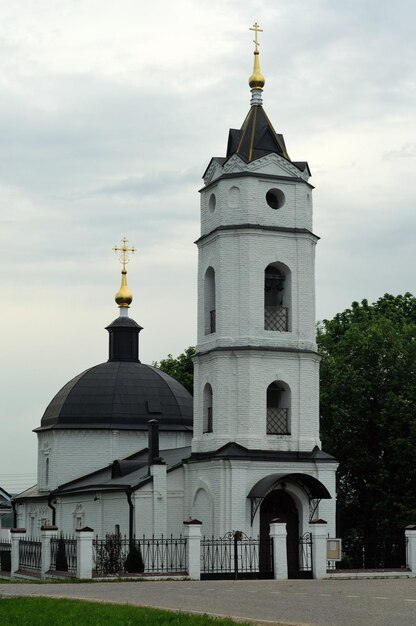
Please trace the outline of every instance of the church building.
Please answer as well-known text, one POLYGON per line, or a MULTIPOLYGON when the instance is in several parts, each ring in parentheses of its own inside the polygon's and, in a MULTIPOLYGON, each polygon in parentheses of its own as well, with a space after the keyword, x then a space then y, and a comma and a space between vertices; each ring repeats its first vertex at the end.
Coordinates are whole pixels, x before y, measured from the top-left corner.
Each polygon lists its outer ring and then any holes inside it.
POLYGON ((198 241, 198 320, 193 399, 180 384, 156 368, 141 364, 138 356, 140 326, 127 315, 132 299, 126 280, 126 258, 133 250, 122 240, 122 285, 116 296, 120 316, 109 325, 109 360, 76 376, 59 391, 46 410, 36 431, 38 439, 38 484, 15 498, 16 523, 36 535, 43 522, 54 522, 65 533, 87 524, 100 536, 117 531, 131 536, 179 534, 186 517, 202 521, 202 534, 220 537, 234 529, 267 543, 270 522, 277 518, 287 524, 289 562, 291 544, 296 552, 298 537, 309 531, 311 521, 325 519, 329 536, 335 537, 335 459, 322 451, 319 435, 319 357, 315 340, 315 250, 318 238, 313 232, 311 171, 306 161, 291 161, 282 135, 276 132, 263 107, 264 78, 260 70, 257 36, 260 28, 255 24, 254 68, 249 80, 251 92, 250 109, 240 129, 230 129, 225 157, 212 157, 203 176, 204 185, 200 192, 201 232, 198 241))

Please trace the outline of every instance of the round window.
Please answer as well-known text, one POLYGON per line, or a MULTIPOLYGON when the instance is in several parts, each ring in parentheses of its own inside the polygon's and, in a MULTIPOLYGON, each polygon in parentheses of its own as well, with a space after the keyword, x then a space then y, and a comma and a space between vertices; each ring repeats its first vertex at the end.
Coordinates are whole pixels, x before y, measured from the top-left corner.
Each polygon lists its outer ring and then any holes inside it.
POLYGON ((266 194, 266 199, 267 203, 271 208, 276 210, 282 208, 285 203, 285 196, 283 192, 279 189, 274 189, 269 190, 266 194))
POLYGON ((212 193, 209 198, 208 204, 208 208, 212 214, 215 210, 216 206, 216 197, 214 193, 212 193))

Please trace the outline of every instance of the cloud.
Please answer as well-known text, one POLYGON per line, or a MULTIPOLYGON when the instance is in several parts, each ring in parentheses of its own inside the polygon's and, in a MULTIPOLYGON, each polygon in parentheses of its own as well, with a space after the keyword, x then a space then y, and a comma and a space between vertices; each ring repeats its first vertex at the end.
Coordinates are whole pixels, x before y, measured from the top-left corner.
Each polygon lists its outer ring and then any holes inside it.
POLYGON ((400 149, 396 150, 392 150, 385 152, 383 158, 387 160, 399 159, 406 158, 416 158, 416 143, 405 143, 400 149))
POLYGON ((132 176, 109 185, 98 190, 96 193, 107 195, 114 195, 125 194, 133 196, 151 195, 155 195, 155 189, 157 189, 159 194, 164 195, 168 195, 178 188, 182 190, 189 185, 195 186, 195 182, 200 175, 200 171, 194 168, 183 171, 164 171, 143 173, 141 176, 132 176))

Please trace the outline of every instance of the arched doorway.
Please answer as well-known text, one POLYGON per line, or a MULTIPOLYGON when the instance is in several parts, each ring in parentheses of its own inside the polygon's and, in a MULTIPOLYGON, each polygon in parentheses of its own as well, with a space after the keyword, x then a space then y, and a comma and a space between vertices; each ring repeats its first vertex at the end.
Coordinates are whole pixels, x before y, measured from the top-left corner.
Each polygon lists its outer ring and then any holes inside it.
POLYGON ((270 539, 269 534, 271 521, 278 518, 280 522, 286 523, 287 527, 287 540, 288 578, 297 578, 299 575, 299 518, 297 509, 293 499, 287 492, 282 489, 278 489, 270 492, 264 499, 260 508, 260 571, 267 571, 270 561, 270 539))

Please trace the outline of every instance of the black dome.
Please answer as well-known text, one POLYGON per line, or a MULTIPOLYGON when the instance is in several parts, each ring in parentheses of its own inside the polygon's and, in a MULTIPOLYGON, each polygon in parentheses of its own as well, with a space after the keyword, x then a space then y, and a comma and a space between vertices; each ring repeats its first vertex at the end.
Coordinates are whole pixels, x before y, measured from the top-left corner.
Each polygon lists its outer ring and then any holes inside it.
POLYGON ((147 422, 151 419, 157 419, 161 430, 170 431, 192 430, 192 396, 180 383, 160 370, 136 361, 110 361, 93 367, 78 375, 64 386, 51 401, 42 418, 40 429, 59 428, 86 428, 147 430, 147 422))

